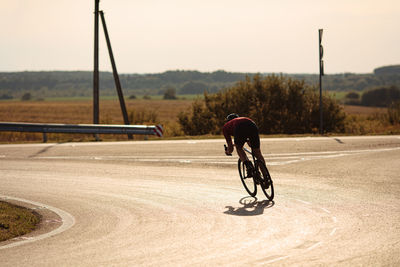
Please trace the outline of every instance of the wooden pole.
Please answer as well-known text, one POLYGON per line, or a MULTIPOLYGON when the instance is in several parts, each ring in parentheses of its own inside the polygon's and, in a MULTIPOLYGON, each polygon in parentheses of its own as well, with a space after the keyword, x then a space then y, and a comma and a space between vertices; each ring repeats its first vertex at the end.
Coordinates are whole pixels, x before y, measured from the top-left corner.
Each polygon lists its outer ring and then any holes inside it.
MULTIPOLYGON (((125 125, 130 125, 129 120, 127 112, 123 94, 115 62, 113 54, 110 40, 105 20, 103 11, 100 11, 100 14, 102 22, 104 32, 107 44, 109 54, 113 71, 113 74, 118 95, 121 109, 125 125)), ((133 138, 132 134, 128 134, 128 139, 133 139, 133 138)))

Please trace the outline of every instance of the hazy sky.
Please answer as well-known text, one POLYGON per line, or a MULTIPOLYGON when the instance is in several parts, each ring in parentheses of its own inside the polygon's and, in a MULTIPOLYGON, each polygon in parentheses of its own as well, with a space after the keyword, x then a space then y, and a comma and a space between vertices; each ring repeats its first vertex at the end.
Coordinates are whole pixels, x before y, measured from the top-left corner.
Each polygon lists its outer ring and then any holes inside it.
MULTIPOLYGON (((325 73, 340 73, 345 72, 368 73, 378 66, 400 64, 400 0, 394 0, 122 0, 100 0, 100 7, 104 12, 119 73, 154 73, 177 69, 207 71, 224 70, 228 71, 253 72, 318 73, 318 28, 324 28, 323 36, 325 73)), ((77 70, 93 70, 94 0, 0 0, 0 37, 0 71, 77 70)), ((111 67, 102 28, 100 26, 100 69, 110 71, 111 67)))

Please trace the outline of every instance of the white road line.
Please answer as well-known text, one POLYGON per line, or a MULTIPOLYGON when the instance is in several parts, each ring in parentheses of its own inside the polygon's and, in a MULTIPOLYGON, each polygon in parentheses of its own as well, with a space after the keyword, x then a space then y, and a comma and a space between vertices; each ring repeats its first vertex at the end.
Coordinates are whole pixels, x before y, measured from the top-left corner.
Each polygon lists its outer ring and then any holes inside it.
MULTIPOLYGON (((237 158, 228 158, 225 156, 195 156, 191 155, 169 156, 168 155, 162 156, 138 156, 122 155, 118 156, 102 155, 98 155, 96 156, 50 156, 34 157, 37 159, 68 159, 75 160, 73 159, 86 160, 129 160, 141 162, 173 162, 189 164, 194 163, 221 164, 227 164, 232 165, 237 164, 237 158)), ((400 150, 400 146, 393 148, 370 149, 362 150, 352 150, 338 151, 316 152, 291 153, 271 154, 266 154, 265 157, 267 161, 267 166, 281 166, 309 160, 334 158, 359 154, 366 153, 400 150)))
POLYGON ((263 264, 267 264, 279 261, 290 257, 290 255, 286 255, 288 256, 284 256, 273 259, 265 262, 263 262, 263 264))
POLYGON ((297 201, 308 205, 311 205, 311 203, 309 202, 298 199, 294 199, 297 201))
POLYGON ((321 208, 322 210, 329 214, 332 213, 330 211, 325 208, 321 208))
POLYGON ((310 247, 306 249, 308 250, 308 251, 313 249, 319 246, 324 242, 321 241, 319 242, 318 242, 310 247))
POLYGON ((337 229, 338 228, 335 228, 331 231, 330 236, 333 236, 335 233, 337 229))
MULTIPOLYGON (((188 140, 159 140, 137 141, 131 141, 109 142, 86 142, 64 143, 28 144, 8 144, 0 145, 2 147, 30 147, 37 146, 41 147, 54 146, 102 146, 113 145, 111 146, 120 145, 140 145, 147 144, 151 145, 164 144, 174 144, 187 143, 191 144, 212 143, 223 143, 226 141, 221 138, 219 139, 210 139, 188 140)), ((336 137, 338 136, 326 137, 298 137, 294 138, 290 137, 276 138, 260 138, 260 142, 289 142, 293 141, 295 142, 302 141, 315 141, 319 140, 332 141, 336 142, 335 139, 346 140, 351 140, 358 139, 362 140, 369 139, 400 139, 400 136, 396 135, 385 135, 381 136, 344 136, 336 137)))
POLYGON ((14 247, 25 244, 33 242, 47 238, 56 235, 69 229, 75 224, 75 218, 70 214, 60 209, 47 205, 37 202, 15 197, 0 195, 0 197, 6 200, 9 199, 27 203, 44 208, 48 209, 54 212, 60 216, 62 220, 62 225, 54 230, 44 234, 27 238, 22 238, 24 237, 18 238, 21 240, 2 246, 0 246, 0 250, 3 249, 14 247))

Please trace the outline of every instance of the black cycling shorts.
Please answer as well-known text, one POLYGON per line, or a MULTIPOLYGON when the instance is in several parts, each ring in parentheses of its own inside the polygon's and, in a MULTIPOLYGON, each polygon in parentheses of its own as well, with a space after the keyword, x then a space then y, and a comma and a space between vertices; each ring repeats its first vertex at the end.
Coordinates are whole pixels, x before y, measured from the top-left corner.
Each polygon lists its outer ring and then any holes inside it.
POLYGON ((258 128, 254 122, 250 121, 243 121, 236 126, 234 133, 234 142, 237 147, 243 147, 245 142, 249 139, 251 148, 260 148, 260 140, 259 135, 258 128))

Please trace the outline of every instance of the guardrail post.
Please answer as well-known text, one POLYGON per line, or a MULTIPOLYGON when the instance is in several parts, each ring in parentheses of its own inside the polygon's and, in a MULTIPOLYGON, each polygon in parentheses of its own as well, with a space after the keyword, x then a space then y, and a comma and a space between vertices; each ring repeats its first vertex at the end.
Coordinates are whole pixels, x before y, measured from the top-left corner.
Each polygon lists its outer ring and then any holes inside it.
POLYGON ((47 143, 47 133, 45 132, 43 132, 43 143, 47 143))

